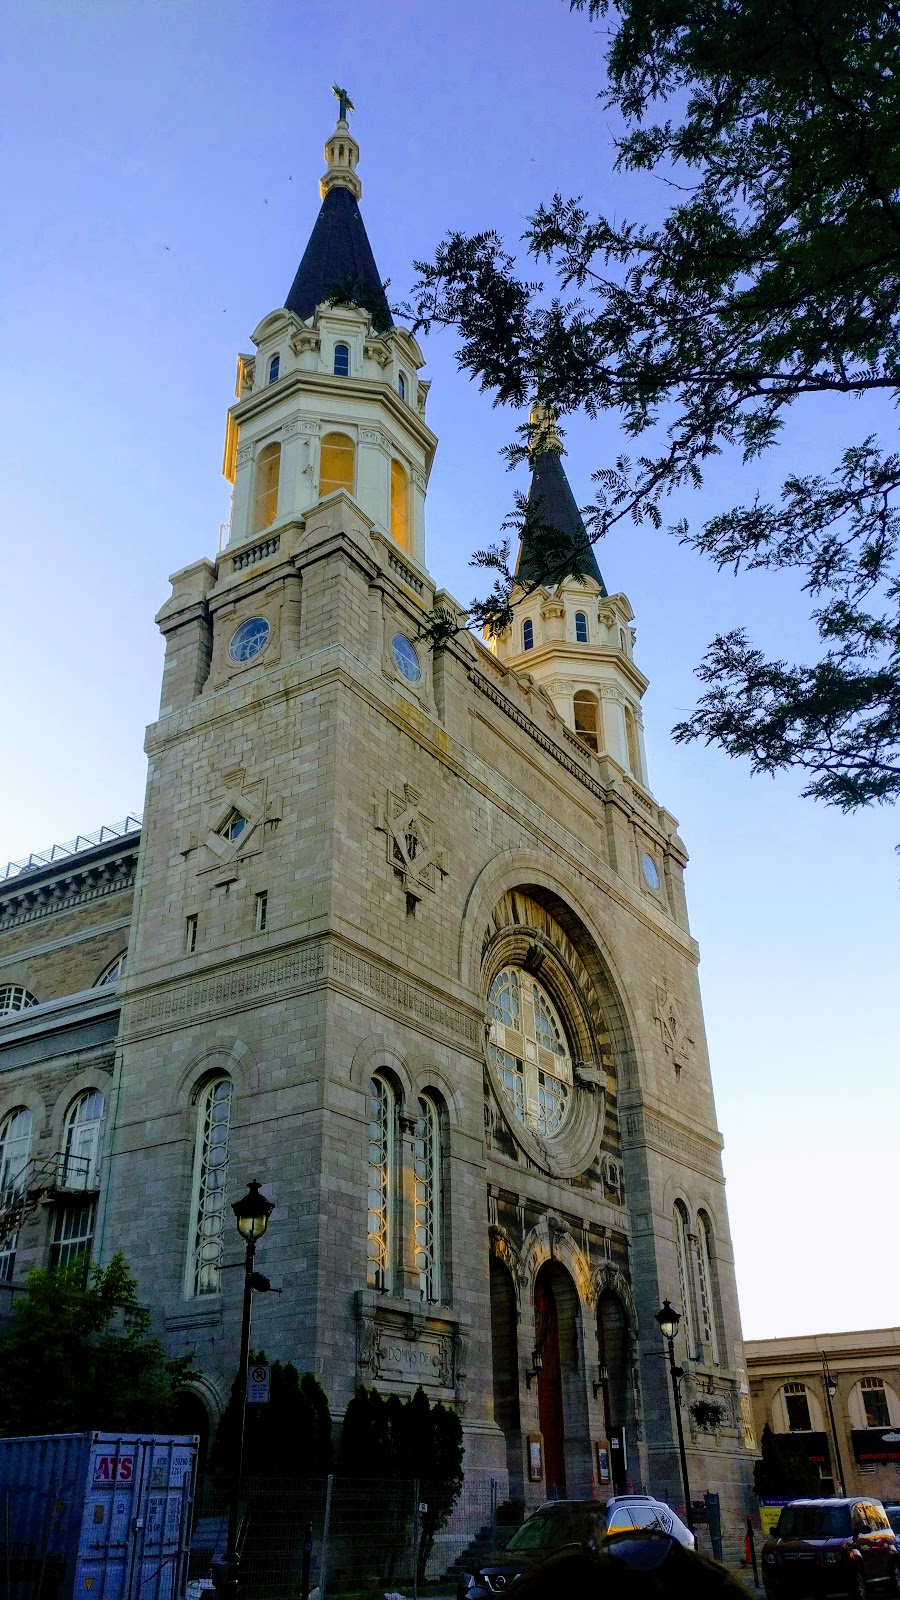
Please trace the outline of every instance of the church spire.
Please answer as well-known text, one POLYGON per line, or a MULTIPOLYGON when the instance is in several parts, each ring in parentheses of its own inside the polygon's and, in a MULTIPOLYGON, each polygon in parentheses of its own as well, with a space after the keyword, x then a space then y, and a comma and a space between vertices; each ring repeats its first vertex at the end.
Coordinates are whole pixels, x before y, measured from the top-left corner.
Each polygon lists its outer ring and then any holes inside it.
POLYGON ((360 148, 350 132, 348 114, 355 108, 346 90, 335 86, 333 91, 339 102, 339 117, 334 131, 325 146, 326 170, 320 181, 321 208, 299 267, 285 301, 285 307, 306 322, 318 306, 335 297, 356 304, 370 312, 377 332, 394 325, 359 208, 363 185, 356 171, 360 148))
MULTIPOLYGON (((573 493, 561 462, 562 444, 556 429, 555 416, 549 407, 535 403, 529 418, 532 428, 532 478, 528 499, 529 511, 533 507, 536 520, 568 541, 573 555, 573 561, 583 576, 596 582, 603 597, 608 593, 573 493)), ((527 517, 516 564, 516 575, 523 584, 531 584, 541 569, 527 517)), ((568 575, 561 573, 556 582, 568 575)))

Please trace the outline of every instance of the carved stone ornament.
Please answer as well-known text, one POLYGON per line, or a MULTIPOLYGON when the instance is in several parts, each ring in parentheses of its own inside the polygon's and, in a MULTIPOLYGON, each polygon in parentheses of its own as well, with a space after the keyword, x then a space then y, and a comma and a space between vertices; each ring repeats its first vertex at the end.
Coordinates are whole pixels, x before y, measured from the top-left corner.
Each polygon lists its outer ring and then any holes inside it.
POLYGON ((655 1018, 660 1028, 663 1046, 674 1066, 679 1070, 689 1062, 694 1041, 687 1028, 681 1003, 672 990, 669 982, 657 983, 657 1005, 655 1018))
POLYGON ((453 1395, 459 1380, 458 1345, 458 1316, 440 1307, 406 1305, 369 1291, 359 1291, 357 1295, 357 1364, 359 1381, 364 1384, 378 1383, 382 1389, 399 1393, 410 1392, 420 1385, 435 1398, 448 1398, 453 1395))
POLYGON ((290 340, 291 351, 298 356, 304 353, 318 348, 320 341, 319 330, 311 328, 300 327, 290 340))
POLYGON ((407 895, 420 900, 424 890, 434 892, 440 879, 447 875, 444 852, 436 846, 433 821, 420 810, 418 791, 405 784, 401 795, 389 790, 385 808, 375 803, 375 829, 386 834, 387 858, 407 895))
POLYGON ((281 800, 267 800, 265 781, 244 786, 242 780, 226 788, 220 801, 207 812, 207 831, 202 839, 191 833, 181 847, 184 855, 197 851, 196 872, 202 877, 213 873, 216 884, 236 880, 244 860, 261 852, 264 847, 266 831, 277 826, 281 813, 281 800), (243 818, 243 829, 234 837, 229 839, 223 831, 234 813, 243 818))

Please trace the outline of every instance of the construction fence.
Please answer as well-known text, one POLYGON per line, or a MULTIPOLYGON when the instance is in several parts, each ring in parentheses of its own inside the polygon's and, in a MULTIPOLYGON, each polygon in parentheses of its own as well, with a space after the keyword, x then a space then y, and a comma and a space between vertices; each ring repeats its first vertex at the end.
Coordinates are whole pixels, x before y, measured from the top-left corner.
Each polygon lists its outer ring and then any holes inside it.
MULTIPOLYGON (((304 1590, 304 1554, 308 1546, 309 1588, 314 1600, 361 1600, 401 1590, 404 1596, 456 1592, 455 1561, 476 1539, 500 1545, 512 1534, 519 1516, 508 1522, 509 1508, 499 1504, 494 1481, 466 1483, 452 1507, 444 1487, 417 1480, 349 1479, 335 1476, 308 1480, 260 1478, 243 1483, 240 1511, 241 1592, 252 1600, 300 1600, 304 1590)), ((199 1596, 208 1581, 215 1558, 223 1553, 226 1541, 227 1507, 221 1483, 206 1479, 199 1484, 189 1570, 189 1597, 199 1596)))

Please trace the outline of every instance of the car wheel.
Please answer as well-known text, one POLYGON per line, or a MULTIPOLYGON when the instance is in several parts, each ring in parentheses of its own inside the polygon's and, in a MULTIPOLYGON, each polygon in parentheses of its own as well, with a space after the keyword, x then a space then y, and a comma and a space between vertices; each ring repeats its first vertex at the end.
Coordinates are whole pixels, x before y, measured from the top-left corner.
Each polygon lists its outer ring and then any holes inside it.
POLYGON ((895 1564, 892 1568, 888 1579, 887 1592, 891 1595, 900 1596, 900 1564, 895 1564))
POLYGON ((850 1600, 867 1600, 868 1592, 866 1577, 860 1566, 856 1566, 852 1574, 848 1588, 850 1600))

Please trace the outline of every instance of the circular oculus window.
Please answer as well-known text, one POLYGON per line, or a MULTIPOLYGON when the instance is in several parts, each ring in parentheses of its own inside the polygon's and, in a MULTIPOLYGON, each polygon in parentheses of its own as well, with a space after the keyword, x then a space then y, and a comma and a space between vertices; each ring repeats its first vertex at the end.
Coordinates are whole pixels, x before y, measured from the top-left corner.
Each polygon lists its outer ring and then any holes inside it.
POLYGON ((660 878, 656 863, 649 853, 643 854, 641 863, 643 875, 648 887, 655 891, 659 890, 660 886, 660 878))
POLYGON ((507 966, 498 973, 491 984, 488 1000, 491 1022, 488 1048, 501 1085, 518 1122, 549 1139, 563 1126, 572 1106, 573 1074, 571 1054, 559 1015, 546 990, 526 970, 507 966))
POLYGON ((267 645, 270 635, 270 624, 264 617, 253 617, 241 624, 232 636, 229 646, 228 653, 231 660, 236 663, 246 662, 259 655, 267 645))
POLYGON ((417 652, 409 639, 404 635, 398 633, 391 638, 391 653, 395 666, 402 676, 410 682, 418 682, 422 675, 422 668, 417 652))

